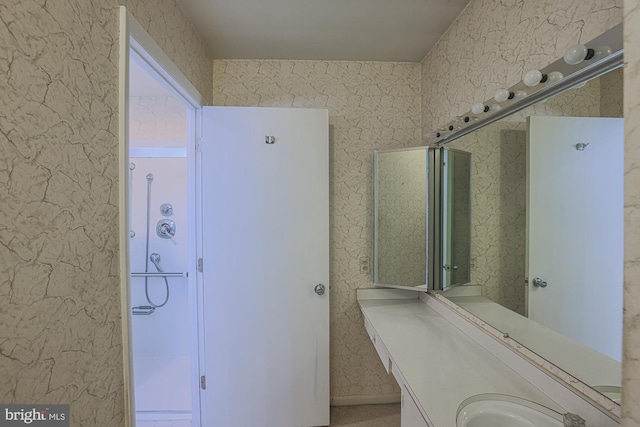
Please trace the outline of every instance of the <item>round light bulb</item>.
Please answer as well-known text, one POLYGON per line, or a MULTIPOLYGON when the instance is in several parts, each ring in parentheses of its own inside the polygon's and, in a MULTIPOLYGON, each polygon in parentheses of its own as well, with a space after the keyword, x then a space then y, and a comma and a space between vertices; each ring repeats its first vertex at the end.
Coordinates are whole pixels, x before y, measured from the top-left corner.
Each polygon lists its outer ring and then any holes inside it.
POLYGON ((564 60, 567 64, 572 65, 576 65, 583 61, 587 57, 588 51, 587 47, 584 45, 576 45, 567 49, 567 50, 564 56, 564 60))
POLYGON ((502 88, 496 90, 493 97, 495 101, 499 102, 503 102, 509 99, 511 94, 509 90, 502 88))
POLYGON ((553 72, 548 73, 546 85, 551 85, 556 83, 560 81, 560 80, 564 78, 564 76, 561 72, 557 71, 553 71, 553 72))
POLYGON ((525 91, 523 90, 519 90, 514 93, 514 100, 517 101, 526 97, 529 94, 525 91))
POLYGON ((492 114, 497 112, 501 110, 503 108, 498 104, 494 103, 489 106, 489 113, 492 114))
POLYGON ((611 55, 612 51, 612 49, 608 46, 599 46, 592 49, 594 50, 594 54, 592 58, 590 59, 593 61, 597 61, 607 56, 611 55))
POLYGON ((486 106, 482 103, 477 103, 472 105, 471 110, 472 113, 477 115, 486 112, 486 106))
POLYGON ((538 70, 528 70, 530 71, 526 72, 523 78, 523 81, 525 85, 530 87, 535 86, 540 83, 543 78, 543 74, 538 70))

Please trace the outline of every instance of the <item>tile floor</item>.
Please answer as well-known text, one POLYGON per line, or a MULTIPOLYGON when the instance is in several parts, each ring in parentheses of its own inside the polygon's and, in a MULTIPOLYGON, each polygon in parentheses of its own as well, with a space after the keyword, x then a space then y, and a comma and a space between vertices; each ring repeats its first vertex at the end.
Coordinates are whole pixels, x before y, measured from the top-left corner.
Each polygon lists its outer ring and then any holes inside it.
MULTIPOLYGON (((373 405, 351 406, 331 407, 331 422, 330 427, 400 427, 400 404, 389 404, 387 405, 373 405)), ((138 421, 136 427, 191 427, 191 421, 187 420, 181 420, 177 421, 138 421)))

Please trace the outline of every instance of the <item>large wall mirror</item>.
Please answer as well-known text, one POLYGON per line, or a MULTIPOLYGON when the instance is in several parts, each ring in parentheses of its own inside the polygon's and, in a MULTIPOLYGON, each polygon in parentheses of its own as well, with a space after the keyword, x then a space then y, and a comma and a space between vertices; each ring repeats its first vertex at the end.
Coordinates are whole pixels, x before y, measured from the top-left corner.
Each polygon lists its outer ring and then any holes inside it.
MULTIPOLYGON (((580 380, 619 403, 621 382, 623 291, 623 182, 624 144, 622 111, 623 77, 622 68, 616 68, 465 135, 446 143, 447 147, 472 153, 473 159, 471 177, 471 277, 468 284, 442 292, 445 297, 501 331, 580 380)), ((620 38, 620 28, 615 28, 610 34, 620 38)))

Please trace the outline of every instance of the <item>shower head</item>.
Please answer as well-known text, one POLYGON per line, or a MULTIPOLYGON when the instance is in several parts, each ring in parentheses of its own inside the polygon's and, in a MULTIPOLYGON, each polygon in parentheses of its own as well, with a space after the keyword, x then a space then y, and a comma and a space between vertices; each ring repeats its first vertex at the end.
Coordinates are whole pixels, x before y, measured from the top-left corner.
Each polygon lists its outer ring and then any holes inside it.
POLYGON ((147 182, 148 181, 153 181, 153 174, 150 173, 146 175, 147 182))
POLYGON ((154 264, 156 268, 159 272, 163 272, 159 264, 160 260, 160 255, 157 253, 152 253, 150 256, 150 261, 154 264))

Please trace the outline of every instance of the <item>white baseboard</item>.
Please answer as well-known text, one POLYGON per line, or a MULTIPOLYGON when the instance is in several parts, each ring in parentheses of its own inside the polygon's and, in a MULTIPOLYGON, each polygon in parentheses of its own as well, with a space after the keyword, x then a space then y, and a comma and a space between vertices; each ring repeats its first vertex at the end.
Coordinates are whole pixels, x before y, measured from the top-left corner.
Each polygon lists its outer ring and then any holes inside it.
POLYGON ((400 393, 389 395, 379 395, 357 396, 353 396, 331 397, 330 402, 331 406, 349 406, 366 405, 387 404, 400 403, 401 400, 400 393))

